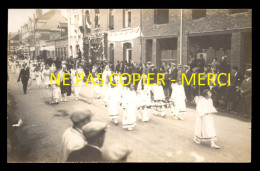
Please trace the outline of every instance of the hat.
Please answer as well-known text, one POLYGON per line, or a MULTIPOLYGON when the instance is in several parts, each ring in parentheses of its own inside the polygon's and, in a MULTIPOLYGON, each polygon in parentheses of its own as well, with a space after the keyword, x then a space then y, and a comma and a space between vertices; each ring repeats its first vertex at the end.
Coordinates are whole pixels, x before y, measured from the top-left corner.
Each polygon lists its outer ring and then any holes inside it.
POLYGON ((252 71, 251 69, 247 69, 245 73, 247 76, 251 77, 252 71))
POLYGON ((73 123, 79 123, 83 121, 87 118, 89 118, 93 117, 93 115, 91 111, 89 110, 85 110, 87 111, 77 111, 71 114, 70 118, 73 123))
POLYGON ((107 125, 106 123, 97 121, 93 121, 83 126, 82 129, 84 135, 86 139, 89 139, 95 137, 104 130, 106 129, 107 125))
POLYGON ((102 154, 104 159, 107 161, 123 161, 121 160, 125 158, 133 151, 131 150, 124 145, 120 144, 114 144, 110 146, 104 150, 102 154))

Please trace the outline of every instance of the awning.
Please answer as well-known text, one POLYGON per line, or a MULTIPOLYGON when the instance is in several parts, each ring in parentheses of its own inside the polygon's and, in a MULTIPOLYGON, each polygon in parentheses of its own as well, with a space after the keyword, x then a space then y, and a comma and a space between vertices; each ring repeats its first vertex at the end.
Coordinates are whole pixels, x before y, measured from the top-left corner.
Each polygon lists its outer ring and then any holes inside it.
POLYGON ((55 51, 55 46, 47 46, 45 47, 41 47, 40 49, 41 51, 45 50, 50 51, 55 51))
POLYGON ((140 27, 137 27, 130 30, 127 30, 119 32, 114 32, 116 33, 110 32, 108 35, 108 40, 111 41, 115 42, 116 41, 125 41, 130 40, 143 36, 143 33, 142 35, 140 27))

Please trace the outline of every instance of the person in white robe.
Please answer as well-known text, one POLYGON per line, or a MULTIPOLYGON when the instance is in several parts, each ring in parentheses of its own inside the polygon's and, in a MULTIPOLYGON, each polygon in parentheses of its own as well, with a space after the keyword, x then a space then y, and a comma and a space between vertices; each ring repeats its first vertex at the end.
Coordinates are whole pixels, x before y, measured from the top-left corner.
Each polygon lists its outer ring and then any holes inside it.
MULTIPOLYGON (((57 104, 59 103, 60 95, 61 97, 60 93, 61 94, 60 92, 60 88, 57 84, 57 83, 54 78, 52 78, 52 82, 50 90, 50 104, 54 104, 53 103, 57 104)), ((51 70, 51 73, 53 73, 58 82, 58 74, 60 73, 61 76, 59 77, 62 77, 62 74, 59 72, 61 72, 60 70, 56 71, 56 67, 54 65, 51 70)))
POLYGON ((93 115, 91 111, 89 110, 86 111, 77 111, 71 114, 70 118, 73 124, 73 126, 67 129, 64 133, 62 137, 61 147, 60 152, 59 161, 62 162, 66 162, 68 157, 71 152, 82 148, 87 144, 87 142, 84 135, 83 136, 82 127, 90 122, 93 115))
POLYGON ((132 131, 136 125, 136 113, 138 105, 137 97, 136 93, 134 89, 134 87, 131 83, 130 88, 131 89, 126 89, 123 95, 122 105, 123 111, 122 127, 125 129, 129 129, 127 130, 132 131))
POLYGON ((76 98, 76 100, 78 100, 80 92, 82 88, 82 87, 84 84, 83 80, 78 82, 78 86, 76 83, 76 77, 78 73, 78 80, 82 80, 80 79, 85 78, 85 74, 83 68, 82 70, 82 65, 79 65, 77 69, 76 70, 76 74, 73 78, 74 87, 74 91, 76 98), (83 77, 82 75, 83 73, 83 77))
POLYGON ((35 76, 35 72, 34 72, 36 67, 34 66, 37 64, 33 63, 32 59, 29 63, 31 64, 29 64, 30 68, 30 77, 28 83, 28 88, 26 89, 30 89, 31 85, 32 87, 33 80, 37 79, 36 78, 35 76))
POLYGON ((145 84, 143 85, 142 86, 143 82, 142 80, 143 78, 139 81, 137 90, 138 92, 138 99, 140 99, 139 106, 140 104, 139 111, 139 115, 138 115, 140 120, 142 120, 142 122, 148 122, 150 118, 149 115, 149 111, 150 111, 149 107, 151 104, 151 86, 147 85, 147 78, 145 75, 145 84))
MULTIPOLYGON (((108 89, 109 101, 109 108, 108 106, 109 110, 109 117, 112 123, 114 123, 116 126, 118 123, 119 111, 119 107, 121 100, 121 95, 119 91, 117 86, 111 85, 112 86, 108 89)), ((114 82, 113 82, 114 84, 116 83, 114 82)))
POLYGON ((162 85, 162 82, 160 81, 158 86, 157 84, 153 86, 154 88, 153 87, 154 96, 154 100, 155 110, 153 112, 154 115, 164 117, 166 116, 165 107, 163 104, 163 101, 165 101, 165 96, 162 85))
POLYGON ((201 141, 210 141, 211 143, 211 147, 214 148, 219 149, 220 147, 215 144, 216 138, 216 133, 214 125, 213 114, 218 112, 217 111, 216 109, 213 105, 213 102, 211 98, 212 94, 210 90, 209 89, 205 89, 202 94, 203 96, 204 97, 198 96, 195 98, 196 106, 196 111, 197 115, 195 125, 194 138, 194 142, 198 144, 200 144, 201 141))
POLYGON ((45 65, 45 66, 42 72, 43 72, 44 82, 45 85, 48 90, 50 83, 50 77, 51 71, 48 65, 45 65))
POLYGON ((42 81, 42 71, 41 73, 40 68, 37 68, 35 71, 36 83, 38 90, 40 87, 40 85, 42 81))
POLYGON ((176 84, 173 86, 172 93, 170 99, 171 102, 173 102, 173 104, 171 104, 171 111, 173 115, 173 118, 177 120, 184 120, 182 115, 187 113, 186 105, 186 101, 185 103, 186 97, 184 87, 181 83, 181 79, 179 79, 178 82, 178 84, 176 84))
POLYGON ((104 84, 102 86, 102 92, 104 99, 103 97, 103 102, 106 107, 107 107, 108 103, 108 95, 107 90, 110 84, 110 75, 112 74, 110 70, 109 65, 107 65, 106 64, 105 69, 103 73, 102 78, 104 80, 104 84))

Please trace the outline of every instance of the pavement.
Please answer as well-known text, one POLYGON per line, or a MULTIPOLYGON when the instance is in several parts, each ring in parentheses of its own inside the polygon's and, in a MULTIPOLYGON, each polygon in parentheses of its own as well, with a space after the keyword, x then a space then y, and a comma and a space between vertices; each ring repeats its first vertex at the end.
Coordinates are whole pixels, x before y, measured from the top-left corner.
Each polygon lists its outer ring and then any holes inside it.
POLYGON ((72 125, 69 117, 72 112, 78 109, 89 109, 95 114, 93 120, 106 122, 108 127, 103 148, 114 143, 121 143, 126 145, 133 150, 128 158, 127 162, 226 162, 233 163, 240 162, 251 163, 251 120, 235 115, 220 112, 214 116, 214 122, 218 140, 216 143, 222 149, 216 149, 210 148, 210 143, 206 142, 199 145, 193 142, 193 138, 196 114, 194 107, 187 107, 188 113, 184 116, 184 120, 174 120, 168 108, 166 117, 163 118, 150 114, 150 121, 146 123, 138 120, 137 125, 133 131, 128 131, 122 128, 122 114, 120 117, 118 126, 111 123, 108 116, 108 109, 103 104, 102 99, 91 99, 91 85, 84 86, 80 95, 80 100, 76 101, 74 94, 67 98, 68 102, 61 102, 58 104, 49 105, 49 90, 45 87, 43 81, 40 89, 36 89, 36 84, 34 81, 31 88, 26 95, 23 92, 21 82, 17 83, 18 74, 12 74, 9 72, 7 108, 8 110, 7 124, 8 136, 8 154, 7 159, 9 163, 18 162, 32 162, 49 163, 58 162, 61 140, 62 135, 66 129, 72 125), (23 121, 22 125, 18 127, 12 127, 13 124, 17 124, 19 119, 23 121))

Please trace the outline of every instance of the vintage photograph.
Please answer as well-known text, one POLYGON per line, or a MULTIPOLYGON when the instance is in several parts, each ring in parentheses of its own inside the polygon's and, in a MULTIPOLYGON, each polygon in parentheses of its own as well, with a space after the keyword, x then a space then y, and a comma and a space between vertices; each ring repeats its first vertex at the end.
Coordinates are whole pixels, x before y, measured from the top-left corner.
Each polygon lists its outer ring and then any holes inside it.
POLYGON ((252 79, 252 9, 107 9, 8 9, 7 72, 7 163, 199 163, 251 163, 252 79))

